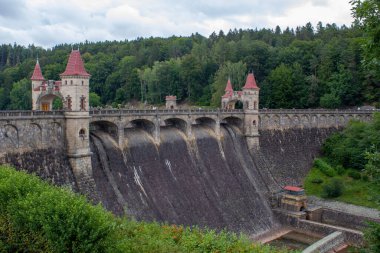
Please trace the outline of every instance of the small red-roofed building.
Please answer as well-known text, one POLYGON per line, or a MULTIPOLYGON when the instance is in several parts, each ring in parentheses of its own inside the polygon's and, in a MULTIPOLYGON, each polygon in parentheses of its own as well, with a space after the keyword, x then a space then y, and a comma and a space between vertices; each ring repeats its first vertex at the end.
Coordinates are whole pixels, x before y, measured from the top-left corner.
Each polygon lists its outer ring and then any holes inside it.
POLYGON ((281 208, 287 210, 287 211, 298 212, 302 212, 306 211, 306 206, 307 198, 305 194, 304 189, 296 186, 288 186, 290 185, 283 187, 284 194, 282 195, 281 202, 281 208))
POLYGON ((175 96, 170 95, 165 97, 166 103, 166 109, 177 109, 177 97, 175 96))

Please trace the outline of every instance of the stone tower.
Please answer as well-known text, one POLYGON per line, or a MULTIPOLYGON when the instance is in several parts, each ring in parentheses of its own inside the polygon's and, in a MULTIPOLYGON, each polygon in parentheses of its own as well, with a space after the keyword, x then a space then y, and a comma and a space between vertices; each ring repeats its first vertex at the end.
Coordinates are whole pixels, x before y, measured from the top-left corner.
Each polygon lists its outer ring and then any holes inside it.
POLYGON ((82 192, 89 194, 93 193, 94 182, 92 178, 91 155, 89 141, 89 123, 90 119, 89 112, 89 82, 90 76, 85 69, 79 50, 72 50, 65 71, 60 75, 61 79, 61 85, 60 90, 64 103, 66 123, 66 129, 67 151, 70 163, 77 180, 78 186, 82 192))
POLYGON ((249 73, 247 77, 245 85, 242 89, 241 100, 243 102, 243 106, 245 114, 244 125, 244 130, 246 137, 248 146, 250 149, 259 147, 259 134, 258 130, 259 120, 259 113, 258 109, 259 101, 259 89, 256 83, 253 73, 249 73))
POLYGON ((40 110, 47 111, 52 110, 54 99, 59 98, 62 102, 66 123, 65 128, 67 153, 71 167, 73 170, 80 191, 89 195, 93 195, 94 191, 94 183, 92 178, 91 155, 89 141, 89 124, 90 120, 89 111, 89 83, 90 75, 85 69, 79 50, 71 50, 65 71, 60 76, 62 80, 58 81, 51 80, 47 81, 43 78, 38 59, 32 76, 32 96, 33 110, 40 110))

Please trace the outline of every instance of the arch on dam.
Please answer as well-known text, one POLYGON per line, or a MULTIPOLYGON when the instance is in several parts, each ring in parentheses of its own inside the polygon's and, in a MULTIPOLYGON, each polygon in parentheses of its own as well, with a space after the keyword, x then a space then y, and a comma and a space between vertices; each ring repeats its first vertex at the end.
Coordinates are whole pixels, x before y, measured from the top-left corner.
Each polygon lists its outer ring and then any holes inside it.
MULTIPOLYGON (((138 128, 143 130, 147 132, 152 136, 155 137, 156 135, 156 127, 155 123, 149 120, 143 119, 134 119, 136 120, 132 120, 127 124, 126 128, 138 128)), ((158 127, 159 129, 159 126, 158 127)))
POLYGON ((214 118, 206 117, 200 117, 195 119, 195 124, 204 125, 208 126, 209 127, 214 130, 215 130, 216 124, 216 120, 212 119, 214 118))
POLYGON ((42 129, 40 125, 36 123, 30 123, 29 126, 24 130, 28 132, 28 136, 27 140, 28 146, 32 147, 33 148, 37 148, 42 142, 42 129))
POLYGON ((90 123, 90 131, 101 131, 105 132, 109 134, 117 141, 119 136, 118 135, 118 126, 113 122, 104 120, 100 120, 98 121, 94 121, 90 123))
MULTIPOLYGON (((244 122, 241 118, 232 116, 228 116, 228 117, 223 118, 220 123, 222 124, 226 124, 231 125, 236 127, 241 131, 243 131, 244 127, 244 122)), ((253 122, 253 123, 257 125, 257 122, 253 122)))
POLYGON ((0 147, 3 148, 18 148, 19 146, 19 131, 17 127, 15 125, 11 124, 5 124, 4 126, 0 127, 0 136, 2 141, 0 143, 0 147))
POLYGON ((187 135, 188 135, 188 124, 185 120, 178 118, 169 118, 164 120, 165 126, 172 126, 178 129, 187 135))

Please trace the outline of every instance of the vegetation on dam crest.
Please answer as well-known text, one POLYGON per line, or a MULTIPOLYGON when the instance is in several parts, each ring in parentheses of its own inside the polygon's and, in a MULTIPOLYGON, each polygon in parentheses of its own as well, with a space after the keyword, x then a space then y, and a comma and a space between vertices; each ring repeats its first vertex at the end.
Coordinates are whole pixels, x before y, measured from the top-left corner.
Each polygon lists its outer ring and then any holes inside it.
POLYGON ((211 230, 171 225, 133 221, 127 218, 117 218, 99 205, 95 206, 89 203, 85 198, 74 193, 67 189, 52 186, 38 178, 5 166, 0 166, 0 252, 17 252, 21 251, 36 252, 287 252, 266 246, 253 244, 247 237, 223 231, 219 232, 211 230))

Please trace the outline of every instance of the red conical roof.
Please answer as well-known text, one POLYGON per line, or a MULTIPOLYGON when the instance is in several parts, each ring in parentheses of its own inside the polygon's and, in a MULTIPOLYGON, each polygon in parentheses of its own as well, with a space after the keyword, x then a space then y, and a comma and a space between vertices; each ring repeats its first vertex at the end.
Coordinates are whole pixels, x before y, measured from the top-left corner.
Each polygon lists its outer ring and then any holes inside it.
POLYGON ((66 68, 66 70, 61 74, 59 75, 64 76, 89 76, 91 75, 87 73, 85 69, 84 64, 81 57, 79 50, 72 50, 71 54, 70 54, 66 68))
POLYGON ((229 77, 228 80, 225 90, 227 92, 232 92, 233 90, 232 85, 229 77))
POLYGON ((38 59, 37 58, 36 64, 34 69, 33 74, 31 78, 31 80, 43 80, 41 81, 45 80, 42 74, 42 73, 39 63, 38 59))
POLYGON ((256 81, 254 77, 253 73, 249 73, 246 80, 245 87, 244 85, 243 89, 258 89, 258 85, 257 87, 256 81))

